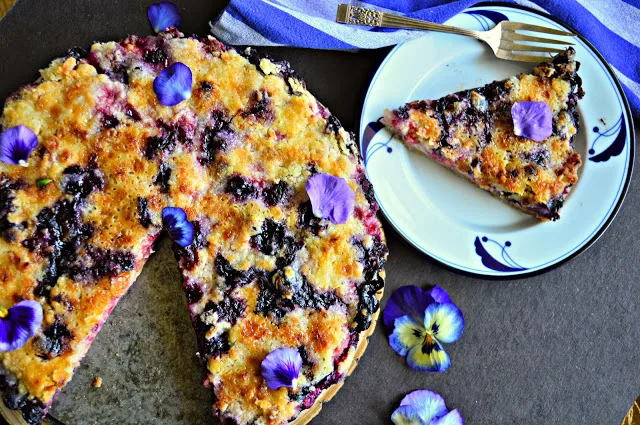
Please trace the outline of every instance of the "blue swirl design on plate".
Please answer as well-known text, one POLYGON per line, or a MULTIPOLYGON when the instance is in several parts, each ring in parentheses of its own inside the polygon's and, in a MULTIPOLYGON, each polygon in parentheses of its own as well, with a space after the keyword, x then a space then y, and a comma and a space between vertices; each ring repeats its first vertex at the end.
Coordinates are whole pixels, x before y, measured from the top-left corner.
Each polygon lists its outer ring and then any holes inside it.
POLYGON ((464 12, 464 13, 474 17, 480 24, 485 31, 489 30, 494 26, 503 21, 507 21, 509 20, 506 15, 498 12, 485 10, 474 10, 476 11, 464 12), (490 23, 493 22, 493 25, 490 23))
POLYGON ((506 241, 503 245, 496 241, 485 236, 483 236, 481 240, 478 236, 474 241, 475 251, 480 257, 483 265, 490 269, 501 272, 514 272, 527 270, 527 268, 523 267, 513 260, 507 252, 507 248, 511 246, 511 241, 506 241), (487 247, 498 247, 502 262, 498 261, 488 252, 487 247), (483 245, 483 241, 487 246, 483 245))
POLYGON ((589 157, 589 160, 595 162, 607 162, 611 157, 620 155, 623 152, 627 135, 626 127, 624 119, 624 115, 621 114, 620 118, 617 121, 611 128, 603 132, 597 126, 593 128, 593 131, 598 134, 598 135, 590 147, 588 153, 595 156, 589 157), (601 138, 608 139, 614 136, 615 134, 615 138, 608 147, 596 155, 595 146, 596 144, 601 138))
POLYGON ((377 142, 369 146, 374 137, 384 128, 384 124, 380 123, 381 118, 376 121, 373 121, 367 124, 363 133, 362 150, 365 166, 366 166, 372 155, 378 151, 386 148, 387 153, 392 153, 393 149, 389 144, 393 138, 393 134, 384 142, 377 142))

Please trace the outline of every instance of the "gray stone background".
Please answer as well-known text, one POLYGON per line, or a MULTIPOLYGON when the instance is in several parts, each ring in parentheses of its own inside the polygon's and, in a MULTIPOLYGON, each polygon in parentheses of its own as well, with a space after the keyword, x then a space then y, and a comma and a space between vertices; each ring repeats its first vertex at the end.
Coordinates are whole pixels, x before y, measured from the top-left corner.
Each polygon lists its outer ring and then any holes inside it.
MULTIPOLYGON (((465 313, 467 328, 461 340, 446 347, 453 366, 443 375, 413 372, 388 345, 382 325, 375 331, 365 356, 334 400, 327 404, 312 424, 385 424, 405 393, 426 387, 442 394, 450 408, 459 408, 468 424, 619 424, 640 391, 640 294, 638 287, 640 236, 637 213, 640 203, 640 185, 633 181, 624 205, 608 231, 591 249, 563 266, 539 276, 515 281, 490 281, 463 276, 435 264, 404 243, 383 219, 390 250, 385 301, 394 288, 409 284, 441 284, 465 313)), ((214 423, 209 414, 212 397, 201 385, 203 374, 195 354, 196 348, 179 276, 167 239, 163 239, 130 293, 122 300, 102 330, 74 378, 60 395, 51 412, 68 425, 165 424, 195 425, 214 423), (96 375, 103 378, 102 389, 93 389, 91 384, 96 375)), ((0 102, 16 88, 37 78, 37 70, 74 45, 87 47, 95 40, 121 39, 128 34, 150 34, 145 10, 152 0, 21 0, 0 24, 0 102)), ((273 48, 265 50, 276 58, 289 60, 307 82, 309 89, 349 128, 356 130, 361 107, 370 79, 389 49, 352 53, 273 48)), ((222 0, 178 0, 185 18, 181 29, 186 33, 207 34, 207 20, 216 16, 226 2, 222 0)))

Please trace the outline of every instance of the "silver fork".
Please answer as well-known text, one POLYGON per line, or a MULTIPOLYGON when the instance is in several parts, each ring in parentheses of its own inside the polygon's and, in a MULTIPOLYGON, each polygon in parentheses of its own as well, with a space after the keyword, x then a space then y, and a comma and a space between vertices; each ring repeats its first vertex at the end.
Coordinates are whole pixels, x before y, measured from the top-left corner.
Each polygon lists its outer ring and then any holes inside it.
POLYGON ((379 11, 345 4, 340 4, 337 12, 336 21, 340 23, 388 28, 400 28, 424 30, 452 33, 476 38, 488 44, 499 59, 527 62, 540 62, 548 58, 547 53, 562 53, 564 49, 519 43, 524 42, 542 43, 556 45, 574 45, 567 41, 522 34, 516 32, 517 30, 564 36, 575 36, 575 34, 541 26, 507 21, 501 22, 489 31, 479 31, 438 24, 379 11))

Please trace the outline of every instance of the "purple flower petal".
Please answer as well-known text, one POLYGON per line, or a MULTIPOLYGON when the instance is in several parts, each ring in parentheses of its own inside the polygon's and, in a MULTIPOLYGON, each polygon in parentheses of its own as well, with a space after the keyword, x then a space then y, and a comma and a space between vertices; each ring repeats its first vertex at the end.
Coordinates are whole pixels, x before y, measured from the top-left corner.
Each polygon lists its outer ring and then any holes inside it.
POLYGON ((430 291, 429 289, 429 293, 437 303, 451 303, 452 301, 450 297, 446 291, 444 289, 437 285, 435 285, 430 291))
POLYGON ((409 406, 415 409, 420 417, 425 423, 429 424, 433 419, 441 417, 447 414, 447 410, 444 399, 437 393, 427 390, 417 390, 406 395, 401 401, 400 406, 409 406))
POLYGON ((401 287, 394 291, 387 303, 383 314, 384 324, 389 330, 393 329, 396 319, 406 315, 421 323, 423 322, 425 309, 436 301, 428 291, 424 291, 417 286, 413 285, 401 287))
POLYGON ((180 62, 176 62, 160 72, 158 76, 154 79, 153 87, 160 103, 166 106, 174 106, 190 98, 192 93, 192 72, 188 66, 180 62))
POLYGON ((194 227, 188 220, 186 212, 183 209, 175 207, 165 207, 162 212, 162 219, 164 226, 175 243, 183 247, 187 247, 193 242, 194 232, 194 227))
POLYGON ((412 406, 406 405, 401 405, 392 413, 391 420, 394 425, 429 425, 427 422, 423 421, 418 413, 417 409, 412 406))
POLYGON ((31 153, 38 145, 38 138, 32 130, 24 126, 20 125, 19 126, 7 129, 0 134, 0 161, 10 164, 17 165, 26 166, 29 157, 31 153))
POLYGON ((441 418, 435 419, 429 425, 464 425, 464 421, 458 410, 454 409, 441 418))
POLYGON ((307 181, 306 190, 311 202, 314 215, 319 218, 329 219, 336 224, 344 224, 352 214, 355 206, 355 193, 345 179, 326 174, 315 174, 307 181))
POLYGON ((161 1, 163 2, 155 3, 149 6, 147 15, 154 31, 158 33, 170 27, 178 27, 181 23, 182 18, 178 6, 172 2, 166 1, 161 1))
POLYGON ((553 114, 550 108, 545 102, 529 101, 524 102, 517 102, 513 104, 511 111, 514 127, 514 133, 519 136, 526 137, 540 143, 552 134, 553 118, 553 114))
POLYGON ((267 384, 268 388, 273 389, 277 389, 282 387, 295 388, 302 366, 302 358, 298 351, 291 348, 282 348, 275 350, 268 354, 262 362, 262 374, 267 384))
POLYGON ((25 345, 28 340, 33 337, 41 325, 43 318, 43 312, 42 307, 38 302, 31 300, 24 300, 15 305, 7 311, 5 317, 0 317, 0 352, 13 351, 25 345))

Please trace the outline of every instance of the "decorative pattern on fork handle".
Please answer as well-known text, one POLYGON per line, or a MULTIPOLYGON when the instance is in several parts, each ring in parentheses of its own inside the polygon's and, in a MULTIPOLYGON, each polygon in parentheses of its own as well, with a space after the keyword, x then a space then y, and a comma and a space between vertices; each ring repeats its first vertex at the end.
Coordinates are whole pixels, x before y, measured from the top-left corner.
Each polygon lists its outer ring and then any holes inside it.
POLYGON ((348 23, 359 25, 374 26, 378 26, 382 25, 382 18, 383 14, 379 11, 355 6, 346 6, 346 19, 348 23))

